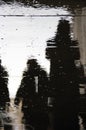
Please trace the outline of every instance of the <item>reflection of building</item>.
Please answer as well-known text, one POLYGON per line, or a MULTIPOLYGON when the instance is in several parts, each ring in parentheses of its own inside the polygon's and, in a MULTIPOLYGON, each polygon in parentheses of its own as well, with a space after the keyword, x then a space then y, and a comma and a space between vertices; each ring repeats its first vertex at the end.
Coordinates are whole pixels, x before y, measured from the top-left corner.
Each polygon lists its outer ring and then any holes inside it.
POLYGON ((86 7, 85 7, 81 9, 76 9, 76 16, 74 18, 74 38, 78 40, 79 42, 80 47, 81 61, 84 66, 85 72, 86 75, 86 7))

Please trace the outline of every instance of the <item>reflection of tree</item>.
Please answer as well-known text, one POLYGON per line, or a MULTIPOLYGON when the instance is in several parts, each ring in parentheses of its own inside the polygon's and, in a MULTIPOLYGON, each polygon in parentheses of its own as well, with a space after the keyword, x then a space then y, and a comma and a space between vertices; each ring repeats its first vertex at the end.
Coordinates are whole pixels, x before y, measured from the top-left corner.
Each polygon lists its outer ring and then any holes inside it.
POLYGON ((1 59, 0 62, 0 107, 1 107, 5 108, 6 102, 9 102, 10 101, 9 96, 8 87, 7 89, 8 79, 8 74, 4 67, 1 65, 1 59))
POLYGON ((70 29, 69 22, 65 20, 60 20, 59 22, 58 29, 56 35, 54 39, 48 41, 47 46, 46 55, 47 53, 47 58, 49 58, 51 62, 50 73, 50 80, 52 95, 55 99, 54 104, 53 103, 55 110, 55 128, 58 129, 63 129, 77 130, 78 128, 78 115, 77 117, 79 110, 78 111, 79 90, 79 82, 80 76, 77 74, 79 74, 79 70, 76 66, 76 61, 78 61, 80 62, 79 58, 80 58, 78 45, 77 41, 75 41, 71 40, 70 33, 70 29))

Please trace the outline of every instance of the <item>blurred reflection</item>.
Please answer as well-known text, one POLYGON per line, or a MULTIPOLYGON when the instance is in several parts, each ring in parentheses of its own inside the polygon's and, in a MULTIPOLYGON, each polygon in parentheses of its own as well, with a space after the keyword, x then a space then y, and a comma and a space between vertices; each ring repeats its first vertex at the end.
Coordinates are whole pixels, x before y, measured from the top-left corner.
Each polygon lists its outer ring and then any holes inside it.
POLYGON ((50 72, 50 83, 51 95, 54 99, 53 104, 53 114, 52 112, 53 118, 53 124, 54 130, 79 130, 79 121, 78 117, 79 113, 79 87, 81 72, 83 69, 82 70, 79 68, 82 68, 81 65, 77 68, 75 61, 80 60, 80 55, 79 51, 78 42, 71 39, 70 30, 70 26, 69 21, 63 19, 59 21, 59 23, 55 37, 51 40, 48 40, 47 44, 46 55, 47 53, 47 58, 50 59, 51 63, 50 72))
POLYGON ((30 59, 32 60, 28 60, 27 65, 27 71, 24 71, 23 76, 20 87, 18 90, 17 95, 16 93, 15 104, 18 105, 22 99, 22 110, 24 114, 24 118, 26 126, 25 126, 27 130, 30 126, 30 129, 34 129, 35 127, 35 130, 46 130, 49 124, 48 111, 48 104, 49 90, 48 79, 46 71, 43 70, 37 62, 36 59, 30 59), (26 124, 30 124, 29 126, 26 124))
POLYGON ((36 129, 34 130, 47 130, 48 128, 49 123, 49 119, 48 114, 44 113, 40 112, 42 113, 38 112, 40 113, 36 112, 28 113, 30 112, 26 113, 25 114, 25 115, 28 114, 26 115, 28 116, 24 116, 25 122, 25 129, 27 130, 31 129, 32 130, 36 129), (29 124, 31 125, 28 125, 29 124))
MULTIPOLYGON (((82 2, 82 0, 76 2, 72 0, 72 1, 69 0, 66 4, 64 0, 54 1, 45 1, 41 0, 33 1, 29 0, 23 1, 25 0, 20 0, 20 2, 22 2, 31 6, 32 6, 37 3, 44 4, 49 6, 50 7, 54 7, 61 6, 65 7, 69 10, 75 11, 74 24, 73 30, 74 32, 74 39, 78 39, 80 47, 80 52, 79 54, 79 49, 78 42, 73 40, 72 40, 71 36, 70 27, 69 21, 63 20, 63 19, 59 21, 59 24, 55 36, 52 40, 48 40, 47 45, 46 54, 48 59, 50 59, 50 76, 48 79, 46 71, 43 70, 37 62, 36 60, 32 59, 27 61, 27 69, 28 70, 24 71, 20 86, 17 92, 15 100, 15 105, 19 105, 20 101, 22 101, 22 110, 24 114, 22 121, 24 124, 13 124, 14 122, 13 121, 11 125, 9 124, 0 127, 0 130, 46 130, 50 127, 53 127, 53 130, 79 130, 79 120, 78 116, 80 115, 82 118, 82 123, 84 127, 85 130, 86 128, 86 114, 85 116, 86 109, 81 115, 82 110, 78 107, 80 107, 79 100, 82 102, 80 99, 79 90, 79 84, 82 83, 81 78, 83 78, 84 72, 86 68, 86 32, 86 23, 86 17, 85 19, 86 13, 86 2, 82 2), (49 100, 50 104, 48 107, 48 98, 50 101, 49 100), (77 6, 80 9, 76 9, 77 6), (84 66, 84 71, 83 68, 83 64, 84 66), (80 60, 80 56, 81 54, 81 58, 80 60)), ((0 77, 2 81, 4 80, 5 81, 0 84, 6 83, 3 85, 5 89, 2 88, 0 91, 1 98, 0 99, 0 109, 2 109, 2 105, 3 106, 5 110, 5 105, 6 99, 9 103, 9 94, 7 88, 6 89, 8 79, 7 76, 8 76, 6 71, 5 74, 5 78, 2 80, 2 77, 0 77), (7 91, 6 95, 5 91, 7 91)), ((18 116, 14 121, 18 123, 18 116)), ((84 97, 86 103, 86 95, 84 97)), ((84 83, 86 83, 86 80, 84 80, 84 83)), ((0 62, 0 67, 2 67, 1 64, 0 62)), ((85 106, 85 102, 83 105, 85 106)), ((0 39, 3 40, 3 38, 0 39)), ((9 111, 9 109, 6 110, 9 111)))
POLYGON ((4 125, 4 130, 13 130, 13 129, 12 125, 6 124, 8 125, 4 125))
MULTIPOLYGON (((76 1, 72 0, 66 0, 68 1, 62 0, 57 0, 59 1, 55 0, 54 1, 50 0, 46 1, 47 0, 16 0, 17 2, 24 3, 24 5, 28 5, 36 8, 39 7, 41 7, 45 5, 45 7, 49 7, 47 8, 52 7, 56 7, 54 8, 59 7, 68 7, 69 10, 73 10, 74 8, 78 8, 86 6, 86 2, 83 0, 84 1, 80 0, 76 1)), ((9 3, 13 4, 10 2, 15 2, 15 0, 2 0, 8 3, 9 3)), ((2 1, 1 3, 3 3, 2 1)))
POLYGON ((14 126, 13 124, 12 130, 25 130, 24 127, 24 125, 22 124, 15 124, 14 126))
POLYGON ((8 86, 7 88, 8 82, 8 73, 4 67, 2 66, 2 62, 0 58, 0 111, 5 110, 6 102, 10 102, 9 95, 8 86))
POLYGON ((4 127, 0 127, 0 130, 4 130, 4 127))
POLYGON ((80 113, 82 120, 82 124, 85 130, 86 128, 86 113, 82 113, 81 115, 80 113))

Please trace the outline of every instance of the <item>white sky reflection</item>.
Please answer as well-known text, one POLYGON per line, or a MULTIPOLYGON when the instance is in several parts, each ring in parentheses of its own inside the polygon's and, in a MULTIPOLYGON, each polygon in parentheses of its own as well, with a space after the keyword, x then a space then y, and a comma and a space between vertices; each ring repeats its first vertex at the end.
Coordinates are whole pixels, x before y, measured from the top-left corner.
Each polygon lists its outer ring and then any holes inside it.
MULTIPOLYGON (((6 67, 9 74, 9 81, 8 88, 9 86, 10 97, 14 97, 18 88, 20 84, 22 73, 24 70, 26 66, 27 59, 28 59, 32 57, 37 58, 38 62, 42 65, 42 67, 46 69, 49 74, 49 62, 45 57, 46 41, 53 37, 56 31, 56 27, 58 23, 58 20, 62 18, 60 17, 15 17, 17 16, 9 17, 5 16, 7 17, 0 16, 0 55, 2 60, 2 64, 6 67)), ((15 14, 22 15, 35 15, 40 14, 47 15, 62 14, 67 14, 69 13, 65 10, 61 8, 57 9, 51 8, 52 9, 39 8, 41 9, 31 8, 33 7, 28 8, 16 4, 10 5, 5 4, 0 6, 0 15, 17 15, 15 14)))

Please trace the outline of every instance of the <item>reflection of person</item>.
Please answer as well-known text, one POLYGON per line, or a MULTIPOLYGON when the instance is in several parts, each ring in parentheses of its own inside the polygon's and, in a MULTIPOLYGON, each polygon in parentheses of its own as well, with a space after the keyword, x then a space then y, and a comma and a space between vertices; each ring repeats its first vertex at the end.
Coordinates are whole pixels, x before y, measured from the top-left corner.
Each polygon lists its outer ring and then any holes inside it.
MULTIPOLYGON (((48 95, 49 95, 48 92, 49 94, 48 90, 49 92, 48 87, 48 80, 46 72, 42 69, 41 69, 40 65, 38 65, 37 61, 34 59, 30 59, 32 60, 28 60, 27 65, 27 69, 28 70, 24 71, 23 75, 23 79, 22 79, 20 87, 17 92, 15 100, 15 104, 18 104, 20 101, 21 99, 23 103, 22 105, 23 109, 26 105, 28 107, 29 104, 29 110, 31 107, 31 110, 34 106, 35 108, 38 103, 38 108, 41 105, 46 104, 47 107, 48 95)), ((42 107, 43 109, 43 106, 42 107)))
POLYGON ((79 110, 79 86, 80 82, 79 80, 80 75, 78 71, 78 69, 75 64, 75 61, 79 60, 80 62, 80 55, 77 41, 72 40, 71 35, 70 25, 69 21, 65 20, 66 19, 61 19, 59 22, 57 29, 57 31, 54 38, 47 41, 47 56, 49 60, 50 58, 50 85, 52 90, 51 94, 54 98, 56 100, 53 100, 53 105, 54 125, 54 129, 57 130, 79 130, 79 122, 78 118, 79 110))
POLYGON ((26 122, 33 126, 37 127, 38 129, 39 127, 39 121, 41 126, 40 130, 41 129, 42 130, 42 127, 45 126, 45 125, 48 121, 47 122, 48 118, 48 114, 47 116, 48 108, 48 98, 49 94, 48 90, 49 92, 48 83, 48 79, 46 71, 43 70, 40 66, 35 59, 30 59, 32 60, 28 60, 27 65, 27 69, 28 70, 24 71, 23 76, 20 87, 18 90, 15 101, 16 103, 16 100, 18 105, 18 100, 19 102, 21 98, 22 100, 22 110, 24 113, 24 117, 26 120, 26 122))
POLYGON ((6 125, 8 124, 4 125, 4 130, 13 130, 12 125, 6 125))
POLYGON ((5 108, 6 102, 10 102, 8 88, 7 89, 8 82, 8 73, 4 67, 2 66, 1 61, 0 59, 0 110, 5 110, 5 108))

